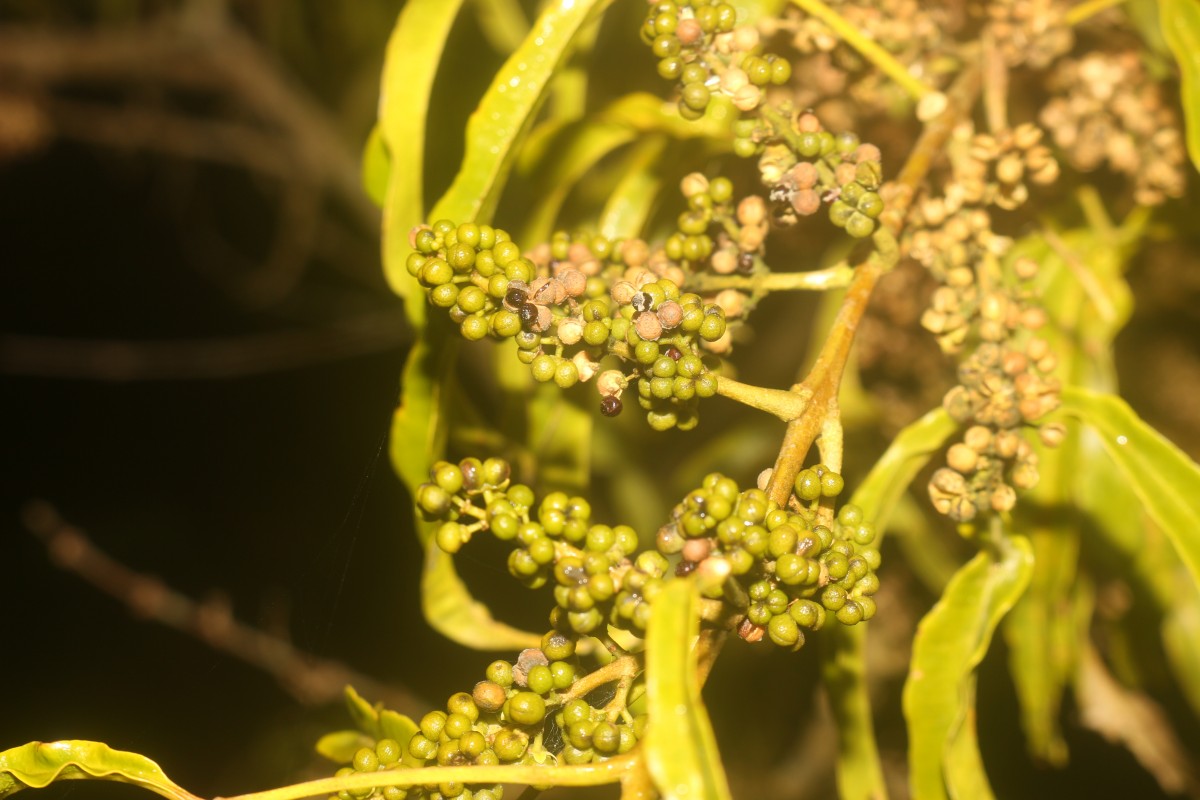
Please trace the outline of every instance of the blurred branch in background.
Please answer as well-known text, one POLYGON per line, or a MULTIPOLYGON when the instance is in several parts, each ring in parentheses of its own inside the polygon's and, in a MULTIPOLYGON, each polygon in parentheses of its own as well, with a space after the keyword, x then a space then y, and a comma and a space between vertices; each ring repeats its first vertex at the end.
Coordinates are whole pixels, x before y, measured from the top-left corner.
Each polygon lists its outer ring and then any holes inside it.
MULTIPOLYGON (((121 151, 147 152, 198 165, 228 166, 247 174, 274 198, 275 220, 267 252, 231 272, 229 251, 201 260, 207 272, 239 301, 255 308, 275 303, 295 287, 306 265, 325 237, 344 244, 347 232, 327 229, 350 228, 360 237, 376 237, 380 214, 361 189, 357 151, 339 131, 328 112, 285 76, 277 60, 229 18, 222 3, 201 2, 186 7, 182 13, 155 20, 86 30, 7 24, 0 26, 0 161, 47 146, 57 137, 121 151), (334 202, 337 214, 326 208, 327 198, 334 202)), ((373 263, 370 275, 358 274, 357 279, 381 286, 373 263)), ((345 259, 330 259, 341 269, 345 259)))
POLYGON ((234 619, 227 600, 218 593, 199 603, 170 588, 157 577, 136 572, 96 548, 83 530, 65 521, 53 505, 39 499, 26 504, 22 516, 27 529, 43 542, 53 563, 123 603, 137 617, 149 619, 192 636, 271 675, 295 700, 308 705, 322 705, 340 700, 347 685, 352 685, 362 694, 406 714, 420 716, 424 704, 405 689, 381 683, 341 664, 302 652, 284 638, 249 626, 234 619))

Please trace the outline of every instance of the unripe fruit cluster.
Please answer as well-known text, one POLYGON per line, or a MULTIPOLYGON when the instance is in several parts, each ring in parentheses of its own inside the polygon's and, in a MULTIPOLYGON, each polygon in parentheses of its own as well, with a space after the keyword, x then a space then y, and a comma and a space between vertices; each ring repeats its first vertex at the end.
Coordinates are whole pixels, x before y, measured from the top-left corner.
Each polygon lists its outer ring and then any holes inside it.
POLYGON ((716 94, 725 95, 740 112, 751 112, 762 103, 766 86, 787 84, 791 77, 791 65, 787 60, 772 54, 761 54, 759 31, 751 27, 736 28, 737 11, 730 3, 707 0, 664 0, 651 3, 640 36, 658 59, 658 73, 664 79, 678 82, 681 90, 677 108, 685 119, 694 120, 702 116, 716 94))
POLYGON ((616 244, 597 238, 588 246, 557 234, 549 246, 526 255, 503 232, 487 226, 443 220, 413 231, 414 252, 408 258, 407 269, 427 291, 432 304, 447 309, 467 340, 487 338, 514 338, 520 360, 529 366, 535 381, 552 382, 564 389, 595 377, 605 356, 619 357, 632 367, 632 374, 618 385, 599 387, 608 416, 620 411, 619 393, 631 381, 638 381, 638 399, 654 429, 695 426, 698 399, 714 395, 717 381, 701 358, 703 344, 726 340, 725 310, 693 293, 680 291, 679 284, 643 265, 649 255, 640 241, 616 244), (670 370, 661 355, 682 363, 670 370))
POLYGON ((732 480, 715 473, 709 476, 674 509, 672 522, 660 529, 657 539, 659 551, 682 557, 677 572, 728 576, 723 583, 709 582, 705 595, 747 605, 739 634, 750 642, 768 638, 779 646, 799 649, 804 643, 804 630, 818 630, 830 615, 845 625, 872 618, 877 610, 873 596, 880 584, 875 572, 880 563, 879 551, 871 546, 876 531, 856 506, 844 504, 826 526, 818 521, 844 488, 841 476, 821 465, 801 471, 794 486, 799 510, 779 507, 759 488, 740 491, 732 480))
POLYGON ((714 472, 675 508, 670 522, 658 531, 654 549, 635 555, 639 540, 632 528, 591 524, 587 501, 555 491, 537 503, 527 486, 507 484, 508 466, 496 458, 484 462, 468 459, 458 466, 442 463, 433 468, 432 481, 418 488, 418 505, 428 517, 442 520, 436 542, 448 552, 455 553, 474 531, 485 530, 516 545, 508 558, 509 571, 527 585, 537 588, 553 580, 556 605, 550 617, 555 629, 568 636, 599 635, 609 625, 642 635, 649 619, 650 605, 666 581, 696 571, 724 576, 723 580, 706 584, 706 595, 736 604, 747 597, 745 638, 768 636, 778 644, 798 648, 803 642, 802 628, 819 629, 827 612, 848 625, 874 616, 879 552, 871 546, 876 531, 855 506, 845 505, 832 517, 833 501, 844 488, 841 476, 821 465, 801 471, 794 486, 799 511, 778 507, 760 488, 741 492, 734 481, 714 472), (468 486, 461 474, 491 475, 468 486))
POLYGON ((799 217, 815 214, 827 202, 830 220, 855 238, 865 238, 873 233, 885 207, 879 191, 882 184, 881 153, 875 145, 862 143, 856 134, 848 132, 836 135, 824 129, 814 113, 806 112, 798 116, 787 131, 778 131, 767 120, 741 120, 735 124, 735 151, 747 156, 759 154, 759 172, 774 207, 774 218, 781 225, 795 224, 799 217))

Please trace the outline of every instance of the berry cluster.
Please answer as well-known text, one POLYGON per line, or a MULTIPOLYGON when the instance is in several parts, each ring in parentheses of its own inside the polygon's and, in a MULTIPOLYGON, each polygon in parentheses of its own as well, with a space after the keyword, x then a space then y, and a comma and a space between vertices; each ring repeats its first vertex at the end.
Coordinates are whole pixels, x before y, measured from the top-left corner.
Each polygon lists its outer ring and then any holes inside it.
POLYGON ((832 502, 844 488, 841 476, 821 465, 800 471, 795 483, 795 497, 789 509, 777 506, 758 488, 741 491, 732 480, 718 474, 710 475, 674 509, 672 521, 659 530, 656 541, 659 552, 681 557, 675 573, 687 574, 693 571, 727 573, 733 582, 713 587, 707 594, 745 608, 738 635, 750 642, 767 638, 779 646, 798 649, 805 643, 803 629, 816 630, 824 626, 827 613, 848 626, 873 617, 876 609, 872 596, 880 586, 875 571, 880 563, 879 551, 871 546, 876 532, 857 506, 845 504, 832 516, 832 502))
POLYGON ((736 108, 744 112, 753 111, 762 103, 766 86, 787 84, 791 77, 791 65, 787 60, 772 54, 761 54, 759 33, 754 27, 736 27, 737 11, 731 4, 709 0, 664 0, 651 3, 640 36, 659 60, 658 72, 663 79, 680 82, 678 106, 682 117, 694 120, 702 116, 716 93, 728 97, 736 108))
MULTIPOLYGON (((666 257, 650 264, 650 253, 640 240, 616 243, 594 238, 589 246, 558 234, 548 247, 525 255, 504 231, 487 226, 443 220, 414 230, 407 269, 427 291, 431 304, 447 309, 467 340, 514 338, 520 358, 538 382, 553 382, 564 389, 597 376, 602 358, 615 356, 633 369, 598 383, 604 414, 613 415, 621 410, 620 394, 630 382, 637 381, 638 399, 653 428, 693 427, 698 422, 697 401, 716 392, 716 379, 702 358, 704 344, 721 341, 726 333, 725 310, 694 293, 684 291, 664 273, 684 273, 666 257)), ((691 249, 690 239, 684 239, 681 248, 691 249)))
MULTIPOLYGON (((523 650, 515 661, 494 660, 471 691, 451 694, 444 710, 434 710, 424 715, 406 741, 384 738, 357 750, 350 764, 338 770, 337 775, 430 766, 586 764, 630 751, 644 735, 646 716, 632 714, 624 707, 628 695, 593 691, 579 698, 574 690, 581 666, 574 639, 553 630, 544 636, 540 647, 523 650)), ((503 786, 455 783, 406 788, 387 787, 340 793, 337 800, 501 800, 503 786)))
POLYGON ((758 167, 763 184, 768 188, 776 222, 783 225, 794 225, 799 217, 813 215, 827 202, 830 221, 856 238, 871 236, 885 207, 879 192, 882 182, 881 153, 875 145, 862 143, 856 135, 848 132, 836 135, 824 129, 815 114, 807 112, 798 115, 784 132, 765 120, 742 120, 735 124, 735 150, 747 154, 760 153, 758 167))
POLYGON ((710 599, 722 599, 747 618, 741 635, 752 640, 767 634, 777 644, 798 648, 804 641, 800 628, 818 629, 829 612, 846 625, 873 617, 879 552, 870 546, 876 532, 857 507, 844 504, 834 518, 831 503, 842 490, 842 477, 821 465, 802 471, 796 479, 794 507, 781 509, 758 488, 740 492, 735 482, 715 472, 674 508, 671 521, 658 530, 654 549, 635 555, 639 540, 632 528, 591 523, 588 502, 555 491, 536 504, 530 488, 508 482, 508 464, 498 459, 466 459, 457 466, 444 462, 433 467, 432 481, 419 487, 416 503, 429 518, 443 521, 436 534, 438 544, 449 553, 457 552, 476 531, 485 530, 516 545, 507 562, 510 572, 528 586, 539 587, 553 579, 556 607, 550 616, 554 628, 572 636, 602 635, 606 625, 643 634, 652 600, 665 581, 698 570, 727 577, 709 588, 710 599))

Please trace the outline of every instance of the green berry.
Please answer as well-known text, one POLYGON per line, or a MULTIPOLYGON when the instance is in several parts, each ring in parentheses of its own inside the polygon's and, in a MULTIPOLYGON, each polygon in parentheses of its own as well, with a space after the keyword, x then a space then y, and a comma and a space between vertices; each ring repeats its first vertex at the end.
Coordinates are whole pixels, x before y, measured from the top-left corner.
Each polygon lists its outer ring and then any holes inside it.
POLYGON ((518 724, 531 726, 541 723, 545 716, 546 710, 545 701, 540 695, 530 691, 521 691, 508 700, 508 717, 518 724))
POLYGON ((803 635, 796 622, 789 614, 783 613, 771 616, 766 626, 768 635, 772 642, 782 647, 794 647, 803 644, 803 635))
POLYGON ((553 677, 550 669, 548 665, 539 664, 530 669, 527 676, 527 685, 530 691, 535 692, 540 695, 544 695, 551 691, 554 687, 553 677))

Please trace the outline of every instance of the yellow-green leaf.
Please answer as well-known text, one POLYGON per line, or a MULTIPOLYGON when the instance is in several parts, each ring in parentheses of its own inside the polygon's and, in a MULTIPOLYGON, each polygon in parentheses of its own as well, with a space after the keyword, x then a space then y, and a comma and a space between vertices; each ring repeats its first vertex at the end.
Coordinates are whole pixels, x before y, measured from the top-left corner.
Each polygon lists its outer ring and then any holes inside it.
POLYGON ((1200 4, 1195 0, 1159 0, 1159 16, 1163 34, 1180 67, 1181 79, 1181 102, 1185 113, 1187 146, 1193 165, 1200 169, 1200 4))
POLYGON ((390 173, 390 155, 383 140, 379 125, 375 124, 368 136, 367 141, 364 147, 362 165, 362 182, 365 190, 370 198, 378 205, 382 207, 385 203, 390 173))
POLYGON ((643 745, 648 768, 657 789, 665 800, 731 800, 730 793, 710 722, 701 697, 694 644, 698 630, 697 589, 692 580, 669 580, 653 602, 646 638, 646 675, 649 724, 643 745))
POLYGON ((995 628, 1027 586, 1032 567, 1032 550, 1027 540, 1016 536, 999 540, 1000 553, 996 556, 982 551, 958 571, 939 600, 918 626, 908 678, 903 691, 903 707, 909 735, 910 789, 913 797, 931 800, 959 795, 952 786, 948 795, 946 780, 962 770, 962 764, 949 764, 948 759, 974 758, 957 739, 970 715, 974 672, 989 648, 995 628))
POLYGON ((411 324, 420 329, 424 318, 424 297, 404 268, 408 252, 408 230, 424 220, 425 210, 423 191, 426 128, 432 89, 447 37, 463 0, 409 0, 403 7, 388 43, 382 76, 378 127, 380 142, 390 156, 383 216, 383 248, 385 273, 393 290, 406 299, 406 310, 411 324))
POLYGON ((171 781, 156 763, 140 754, 112 749, 105 743, 80 740, 69 740, 45 743, 35 742, 0 752, 0 799, 26 788, 43 788, 58 780, 93 779, 108 780, 134 784, 172 800, 200 800, 196 796, 171 781))
POLYGON ((316 751, 324 757, 338 764, 347 764, 352 760, 356 752, 363 747, 371 746, 374 742, 372 738, 367 736, 359 730, 343 730, 326 734, 319 739, 315 746, 316 751))
POLYGON ((873 520, 881 532, 885 530, 888 520, 900 497, 918 473, 958 427, 943 409, 937 408, 905 427, 896 437, 855 492, 851 502, 863 509, 866 518, 873 520))
POLYGON ((454 569, 453 559, 438 547, 435 541, 430 540, 426 545, 426 561, 422 579, 421 592, 423 613, 431 625, 442 634, 464 646, 487 650, 516 650, 538 646, 540 639, 537 635, 516 629, 494 619, 485 605, 473 599, 454 569))
POLYGON ((865 649, 867 626, 861 624, 849 627, 837 625, 822 634, 820 641, 823 681, 827 691, 832 712, 837 722, 839 743, 836 770, 839 795, 843 800, 886 800, 887 794, 873 728, 869 694, 866 683, 865 649))
POLYGON ((591 15, 602 11, 613 0, 554 0, 545 9, 522 44, 499 70, 468 123, 464 160, 450 188, 434 208, 431 217, 487 222, 491 219, 516 153, 546 95, 551 79, 564 60, 581 28, 591 15))
POLYGON ((662 183, 661 176, 655 166, 662 162, 668 141, 661 134, 645 137, 636 145, 627 164, 625 174, 608 199, 597 223, 597 228, 602 236, 612 239, 640 236, 651 213, 657 203, 662 183))
MULTIPOLYGON (((838 728, 839 744, 836 769, 839 791, 846 800, 873 800, 887 796, 872 720, 864 657, 867 628, 861 625, 832 631, 822 641, 822 673, 838 728)), ((935 409, 900 432, 850 500, 883 532, 893 511, 909 484, 957 427, 943 409, 935 409)))
POLYGON ((1078 388, 1066 388, 1062 396, 1062 411, 1095 429, 1105 450, 1115 462, 1145 509, 1174 547, 1189 572, 1193 583, 1200 586, 1200 481, 1200 467, 1177 447, 1147 424, 1119 397, 1078 388))

